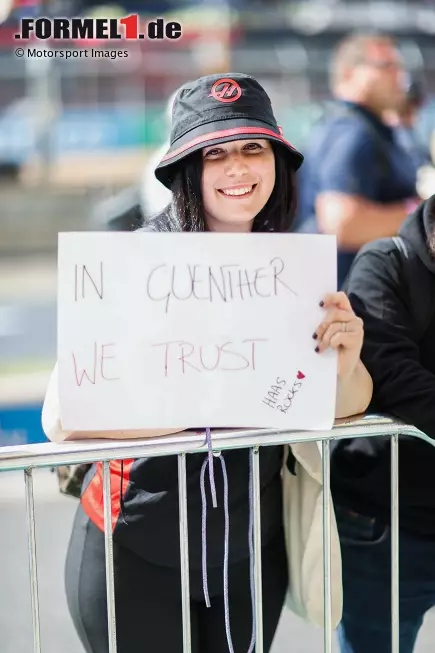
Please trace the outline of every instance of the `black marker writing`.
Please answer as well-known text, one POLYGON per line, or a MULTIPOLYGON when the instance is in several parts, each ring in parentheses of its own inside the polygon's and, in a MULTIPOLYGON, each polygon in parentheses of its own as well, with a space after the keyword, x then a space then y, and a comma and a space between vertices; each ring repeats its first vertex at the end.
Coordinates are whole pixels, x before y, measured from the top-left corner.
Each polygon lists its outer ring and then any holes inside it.
POLYGON ((86 287, 91 286, 100 298, 103 299, 104 286, 103 275, 103 263, 100 261, 99 272, 99 278, 97 282, 88 269, 86 265, 75 265, 74 284, 74 294, 75 300, 77 303, 80 293, 83 300, 86 296, 86 287), (79 290, 79 285, 81 289, 81 294, 79 290))
POLYGON ((265 299, 270 297, 283 295, 289 292, 296 296, 297 294, 284 279, 285 262, 280 258, 275 258, 265 267, 254 269, 248 269, 236 264, 229 264, 220 266, 190 265, 171 266, 163 263, 155 267, 149 272, 146 285, 147 296, 151 301, 162 302, 167 314, 171 302, 193 300, 213 302, 247 301, 257 298, 265 299))

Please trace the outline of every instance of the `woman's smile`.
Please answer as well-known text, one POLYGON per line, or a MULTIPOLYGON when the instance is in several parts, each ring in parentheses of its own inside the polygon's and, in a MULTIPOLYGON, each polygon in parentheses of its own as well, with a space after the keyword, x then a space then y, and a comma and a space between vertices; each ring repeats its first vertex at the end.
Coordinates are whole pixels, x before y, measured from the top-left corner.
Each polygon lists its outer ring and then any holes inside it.
POLYGON ((217 191, 222 195, 230 199, 242 199, 250 197, 254 194, 257 184, 246 184, 242 185, 238 185, 220 189, 217 191))

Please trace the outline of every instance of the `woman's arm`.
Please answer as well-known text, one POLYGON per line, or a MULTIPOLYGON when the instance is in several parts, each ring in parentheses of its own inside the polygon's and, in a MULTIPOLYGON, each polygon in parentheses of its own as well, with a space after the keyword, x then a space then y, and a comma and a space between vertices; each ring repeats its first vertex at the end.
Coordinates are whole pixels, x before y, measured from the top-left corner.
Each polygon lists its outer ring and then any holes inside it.
POLYGON ((69 432, 68 436, 67 436, 64 441, 90 439, 112 439, 116 440, 133 439, 141 439, 150 438, 177 433, 181 432, 184 429, 178 429, 175 428, 171 429, 156 429, 113 431, 85 431, 69 432))
POLYGON ((360 359, 350 376, 343 378, 338 378, 336 405, 335 414, 336 419, 342 418, 364 413, 369 405, 372 397, 373 389, 373 384, 371 376, 360 359))

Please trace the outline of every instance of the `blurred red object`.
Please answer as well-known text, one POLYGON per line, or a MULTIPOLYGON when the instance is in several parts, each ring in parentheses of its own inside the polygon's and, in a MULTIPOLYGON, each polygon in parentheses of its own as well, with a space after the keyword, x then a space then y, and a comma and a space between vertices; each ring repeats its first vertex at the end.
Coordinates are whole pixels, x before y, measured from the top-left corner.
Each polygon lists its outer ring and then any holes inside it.
POLYGON ((41 5, 41 1, 39 0, 14 0, 12 4, 12 9, 16 9, 24 7, 36 7, 41 5))

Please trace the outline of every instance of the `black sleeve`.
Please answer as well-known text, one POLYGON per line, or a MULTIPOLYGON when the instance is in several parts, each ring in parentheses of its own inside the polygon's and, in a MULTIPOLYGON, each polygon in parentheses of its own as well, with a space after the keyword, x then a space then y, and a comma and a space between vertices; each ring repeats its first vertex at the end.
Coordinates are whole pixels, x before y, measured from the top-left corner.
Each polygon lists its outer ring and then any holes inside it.
POLYGON ((365 332, 362 359, 372 377, 374 385, 374 395, 368 412, 378 412, 391 415, 417 427, 431 437, 435 439, 435 375, 425 368, 420 360, 420 351, 416 335, 416 323, 406 299, 407 292, 400 280, 399 268, 400 262, 394 253, 369 251, 358 258, 351 273, 347 290, 350 301, 356 314, 363 319, 365 332))

